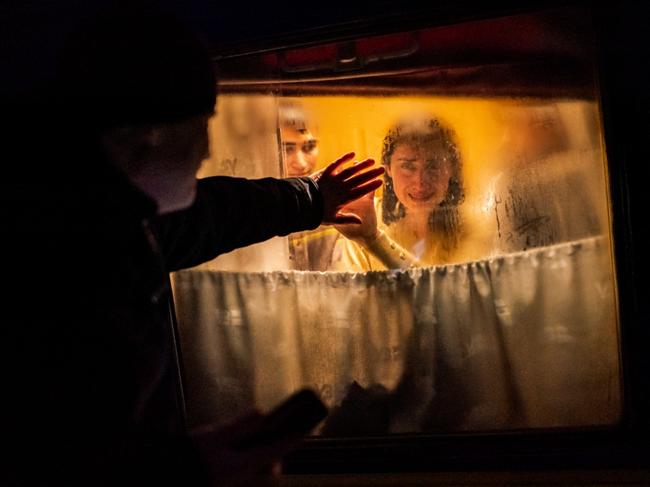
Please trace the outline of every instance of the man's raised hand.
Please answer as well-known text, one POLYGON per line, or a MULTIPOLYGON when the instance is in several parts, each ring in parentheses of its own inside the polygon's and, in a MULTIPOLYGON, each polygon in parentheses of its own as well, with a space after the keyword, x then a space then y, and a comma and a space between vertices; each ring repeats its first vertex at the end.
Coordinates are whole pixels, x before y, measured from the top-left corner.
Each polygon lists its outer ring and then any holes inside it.
POLYGON ((371 158, 358 162, 346 168, 340 169, 345 163, 352 160, 355 154, 351 152, 344 155, 320 171, 310 176, 317 182, 322 195, 324 206, 323 224, 361 224, 361 219, 355 214, 341 212, 341 209, 349 203, 356 200, 369 193, 373 192, 383 184, 380 177, 384 172, 384 167, 377 167, 370 169, 375 163, 371 158))

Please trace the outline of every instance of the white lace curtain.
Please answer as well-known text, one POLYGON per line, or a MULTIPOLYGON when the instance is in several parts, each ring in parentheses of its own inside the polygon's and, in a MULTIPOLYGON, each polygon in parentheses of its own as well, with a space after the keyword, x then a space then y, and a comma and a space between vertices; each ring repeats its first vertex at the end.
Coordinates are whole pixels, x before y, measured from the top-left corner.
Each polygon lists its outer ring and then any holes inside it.
POLYGON ((226 420, 254 406, 267 409, 303 386, 314 388, 334 411, 326 431, 337 434, 431 431, 464 431, 540 427, 603 425, 615 422, 620 412, 620 390, 617 311, 611 252, 608 240, 596 237, 465 264, 396 271, 361 273, 278 272, 248 273, 189 270, 172 275, 183 362, 189 424, 226 420), (371 423, 360 429, 361 420, 371 423))

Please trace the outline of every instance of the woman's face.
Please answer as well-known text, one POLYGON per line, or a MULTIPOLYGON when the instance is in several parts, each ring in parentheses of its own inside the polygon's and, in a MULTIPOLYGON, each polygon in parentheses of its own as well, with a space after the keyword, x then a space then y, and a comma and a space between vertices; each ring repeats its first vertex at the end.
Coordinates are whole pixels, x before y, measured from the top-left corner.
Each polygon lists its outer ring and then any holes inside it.
POLYGON ((414 145, 409 143, 398 143, 391 157, 389 166, 386 168, 388 175, 392 178, 394 191, 398 199, 409 212, 430 212, 438 206, 445 198, 448 188, 451 175, 451 164, 448 152, 435 140, 414 145))

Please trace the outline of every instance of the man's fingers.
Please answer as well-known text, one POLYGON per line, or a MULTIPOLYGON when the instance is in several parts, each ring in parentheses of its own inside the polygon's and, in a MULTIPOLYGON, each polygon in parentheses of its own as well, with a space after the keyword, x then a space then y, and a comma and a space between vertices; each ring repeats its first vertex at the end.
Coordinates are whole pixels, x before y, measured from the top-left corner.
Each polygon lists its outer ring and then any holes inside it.
POLYGON ((336 169, 344 163, 350 160, 354 157, 355 153, 353 152, 349 152, 336 160, 327 166, 324 170, 322 175, 328 175, 333 174, 336 169))
POLYGON ((352 187, 357 187, 362 185, 381 176, 384 172, 384 167, 379 167, 367 171, 351 178, 346 181, 346 184, 352 187))
POLYGON ((375 160, 369 158, 357 163, 352 166, 342 170, 336 175, 344 181, 357 173, 373 165, 375 160))
POLYGON ((372 192, 379 188, 384 183, 380 180, 374 180, 369 183, 362 186, 359 186, 355 188, 348 193, 349 199, 348 201, 353 201, 358 199, 364 195, 368 193, 372 192))

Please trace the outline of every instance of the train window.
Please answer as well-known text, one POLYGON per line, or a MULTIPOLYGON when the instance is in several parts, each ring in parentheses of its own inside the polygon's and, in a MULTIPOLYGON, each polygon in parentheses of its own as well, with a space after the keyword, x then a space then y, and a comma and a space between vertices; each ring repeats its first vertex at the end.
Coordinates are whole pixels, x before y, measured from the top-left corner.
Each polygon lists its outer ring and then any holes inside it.
POLYGON ((352 149, 360 160, 369 156, 386 168, 383 188, 348 209, 364 217, 364 224, 353 228, 326 227, 257 244, 172 276, 185 374, 185 390, 189 424, 227 420, 249 407, 269 408, 300 387, 313 387, 332 410, 315 434, 323 436, 366 436, 400 433, 491 431, 614 426, 621 412, 618 318, 608 176, 589 22, 579 10, 563 9, 342 41, 223 60, 218 115, 211 123, 211 156, 199 176, 290 177, 310 174, 352 149))

